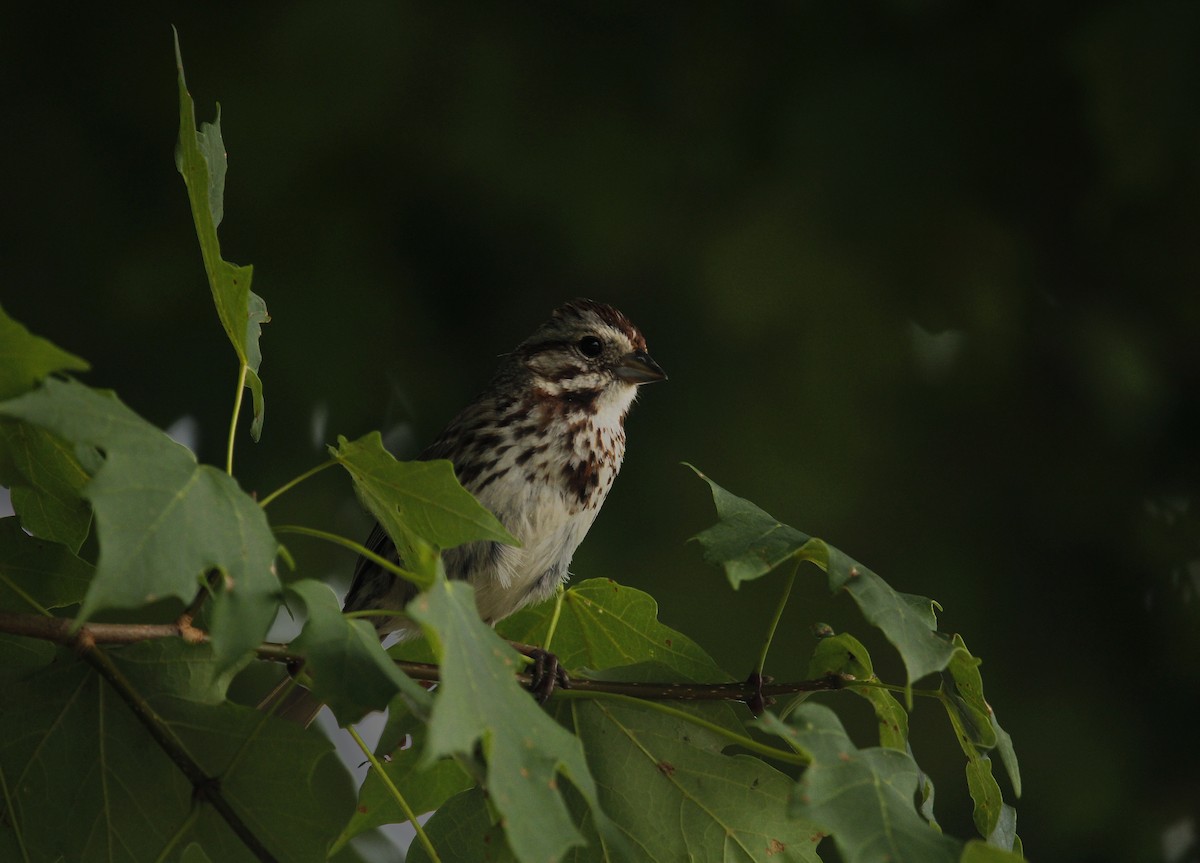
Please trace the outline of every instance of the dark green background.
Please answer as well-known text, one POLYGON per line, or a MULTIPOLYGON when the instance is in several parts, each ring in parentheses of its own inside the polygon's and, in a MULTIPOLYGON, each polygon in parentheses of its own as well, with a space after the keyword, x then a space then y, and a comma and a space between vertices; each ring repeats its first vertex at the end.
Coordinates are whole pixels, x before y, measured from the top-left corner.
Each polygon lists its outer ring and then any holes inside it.
MULTIPOLYGON (((162 426, 190 414, 199 422, 202 459, 221 461, 236 368, 207 293, 182 184, 172 162, 177 112, 169 23, 176 23, 201 120, 220 102, 230 164, 222 238, 226 258, 249 264, 274 319, 262 336, 267 417, 262 444, 238 443, 239 477, 262 494, 323 458, 320 445, 380 427, 403 455, 413 455, 485 382, 495 361, 564 299, 581 294, 617 304, 640 324, 671 381, 648 388, 630 421, 627 467, 573 567, 577 577, 610 576, 654 593, 665 621, 694 635, 734 673, 748 673, 779 586, 774 579, 733 592, 684 540, 712 521, 706 488, 678 463, 685 459, 789 523, 838 545, 904 590, 939 599, 943 622, 983 657, 987 695, 1015 740, 1026 782, 1018 822, 1031 858, 1044 861, 1164 860, 1163 833, 1199 813, 1200 521, 1196 518, 1200 419, 1200 3, 990 4, 911 2, 678 6, 627 3, 441 4, 245 3, 136 13, 10 9, 0 36, 3 303, 11 315, 94 364, 87 382, 111 388, 162 426)), ((960 763, 946 720, 926 701, 914 716, 916 753, 937 779, 940 819, 960 836, 971 830, 960 763)), ((802 674, 814 619, 864 634, 851 607, 828 600, 813 569, 770 665, 779 676, 802 674)), ((361 536, 367 526, 344 481, 327 475, 278 502, 274 516, 361 536)), ((304 573, 346 577, 349 557, 295 540, 304 573)), ((896 663, 872 640, 885 674, 897 678, 896 663)))

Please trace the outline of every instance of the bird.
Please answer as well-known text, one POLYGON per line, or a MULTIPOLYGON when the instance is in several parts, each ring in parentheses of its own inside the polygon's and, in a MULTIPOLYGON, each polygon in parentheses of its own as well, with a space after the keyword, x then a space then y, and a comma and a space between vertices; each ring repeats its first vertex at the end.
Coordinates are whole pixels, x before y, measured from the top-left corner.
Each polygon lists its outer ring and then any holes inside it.
MULTIPOLYGON (((487 387, 449 423, 418 460, 449 459, 459 483, 490 511, 521 544, 514 546, 492 541, 471 542, 443 552, 446 577, 471 583, 480 618, 492 625, 528 605, 548 598, 568 579, 571 559, 596 518, 622 466, 626 443, 625 421, 642 385, 667 379, 662 367, 651 357, 641 331, 618 308, 588 299, 573 299, 554 310, 549 319, 510 352, 503 355, 487 387)), ((397 610, 397 614, 369 617, 381 639, 395 632, 403 639, 417 634, 417 628, 401 611, 416 594, 418 587, 363 555, 357 562, 343 611, 397 610)), ((372 553, 403 566, 393 539, 376 523, 365 545, 372 553)), ((280 714, 298 714, 311 721, 306 713, 281 707, 280 714)), ((546 695, 545 683, 534 683, 546 695)))

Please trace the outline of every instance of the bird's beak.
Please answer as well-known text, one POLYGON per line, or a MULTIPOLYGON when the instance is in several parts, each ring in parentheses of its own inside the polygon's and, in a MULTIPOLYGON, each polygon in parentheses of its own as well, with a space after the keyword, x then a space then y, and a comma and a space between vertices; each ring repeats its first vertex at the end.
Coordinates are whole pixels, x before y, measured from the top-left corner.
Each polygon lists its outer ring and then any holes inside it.
POLYGON ((667 379, 667 375, 659 365, 643 350, 636 350, 624 356, 615 369, 615 375, 620 379, 630 383, 639 384, 667 379))

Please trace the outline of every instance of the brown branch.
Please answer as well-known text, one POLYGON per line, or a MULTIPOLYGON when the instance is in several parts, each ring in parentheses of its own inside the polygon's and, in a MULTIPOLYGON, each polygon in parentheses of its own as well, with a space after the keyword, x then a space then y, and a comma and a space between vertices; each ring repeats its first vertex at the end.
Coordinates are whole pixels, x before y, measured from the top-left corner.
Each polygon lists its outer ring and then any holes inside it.
POLYGON ((182 637, 191 642, 196 643, 195 633, 205 636, 202 631, 193 626, 193 622, 209 596, 215 589, 221 574, 219 570, 214 569, 205 575, 205 584, 201 587, 188 607, 180 616, 176 622, 182 632, 182 637))
MULTIPOLYGON (((764 683, 752 679, 742 682, 704 683, 668 683, 611 681, 572 677, 570 687, 572 691, 622 694, 645 699, 693 701, 718 700, 752 703, 756 697, 768 698, 804 692, 838 690, 854 681, 841 675, 832 674, 816 679, 782 683, 764 683)), ((178 621, 170 624, 113 624, 91 623, 80 629, 79 635, 86 632, 94 643, 121 644, 179 636, 194 643, 207 642, 207 633, 178 621)), ((0 613, 0 631, 72 645, 80 637, 71 632, 72 620, 28 614, 0 613)), ((284 663, 302 663, 305 658, 285 644, 266 642, 254 650, 260 659, 284 663)), ((397 661, 397 666, 412 679, 433 682, 440 680, 440 669, 434 664, 397 661)), ((530 682, 530 674, 520 674, 517 679, 527 686, 530 682)))
POLYGON ((91 644, 126 644, 171 637, 178 637, 196 643, 207 641, 207 636, 202 631, 175 623, 169 624, 127 624, 89 623, 75 632, 72 619, 30 614, 0 612, 0 632, 46 640, 68 646, 75 646, 85 631, 91 644))
MULTIPOLYGON (((622 694, 644 699, 693 701, 720 700, 748 703, 757 693, 769 697, 806 692, 839 690, 852 682, 837 674, 831 674, 820 678, 776 684, 768 684, 757 687, 749 682, 707 683, 677 683, 625 682, 571 678, 570 692, 598 692, 622 694)), ((519 678, 526 682, 524 674, 519 678)))

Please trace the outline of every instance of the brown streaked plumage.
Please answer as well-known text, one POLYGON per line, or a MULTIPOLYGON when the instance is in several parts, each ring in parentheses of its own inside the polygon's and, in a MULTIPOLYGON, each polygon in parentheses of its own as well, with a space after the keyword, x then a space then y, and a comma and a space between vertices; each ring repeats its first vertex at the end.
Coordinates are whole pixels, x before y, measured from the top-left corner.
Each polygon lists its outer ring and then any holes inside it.
MULTIPOLYGON (((592 524, 620 468, 625 448, 624 420, 641 384, 666 378, 662 370, 649 355, 643 335, 624 314, 611 306, 580 298, 557 309, 549 320, 503 359, 488 387, 448 425, 420 458, 452 460, 459 481, 523 543, 519 548, 493 543, 473 543, 444 552, 447 576, 472 583, 481 617, 488 622, 498 621, 529 603, 548 597, 566 578, 574 552, 592 524)), ((345 606, 347 611, 377 608, 402 610, 416 588, 365 559, 359 560, 345 606)), ((366 544, 372 551, 397 561, 395 545, 377 525, 366 544)), ((411 625, 403 615, 372 618, 381 634, 395 631, 407 634, 411 625)))

